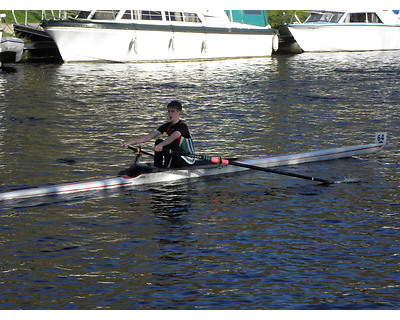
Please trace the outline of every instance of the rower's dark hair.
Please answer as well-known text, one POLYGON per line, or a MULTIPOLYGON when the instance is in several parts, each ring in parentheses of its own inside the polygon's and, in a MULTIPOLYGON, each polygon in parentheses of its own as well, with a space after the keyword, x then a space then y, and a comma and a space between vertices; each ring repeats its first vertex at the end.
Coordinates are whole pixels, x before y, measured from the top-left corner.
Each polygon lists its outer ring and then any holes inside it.
POLYGON ((170 108, 175 109, 179 111, 182 111, 182 105, 179 101, 175 100, 171 101, 167 106, 167 108, 170 108))

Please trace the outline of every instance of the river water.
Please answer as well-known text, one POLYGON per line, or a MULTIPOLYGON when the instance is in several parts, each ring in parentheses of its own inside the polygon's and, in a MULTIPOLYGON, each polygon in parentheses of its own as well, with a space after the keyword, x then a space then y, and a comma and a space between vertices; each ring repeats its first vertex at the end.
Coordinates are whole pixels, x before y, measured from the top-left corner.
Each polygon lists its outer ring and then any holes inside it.
POLYGON ((388 132, 388 145, 379 153, 363 157, 291 166, 283 170, 330 179, 357 178, 359 183, 324 186, 314 182, 256 171, 117 191, 85 193, 46 199, 14 201, 0 204, 0 309, 357 309, 399 309, 400 151, 399 83, 400 57, 398 52, 292 54, 261 59, 155 64, 107 64, 97 63, 53 64, 37 63, 12 65, 0 72, 0 191, 109 176, 128 166, 134 155, 119 146, 123 141, 153 130, 166 119, 165 106, 171 100, 178 99, 184 103, 184 119, 191 128, 197 153, 248 158, 341 146, 373 143, 375 132, 388 132))

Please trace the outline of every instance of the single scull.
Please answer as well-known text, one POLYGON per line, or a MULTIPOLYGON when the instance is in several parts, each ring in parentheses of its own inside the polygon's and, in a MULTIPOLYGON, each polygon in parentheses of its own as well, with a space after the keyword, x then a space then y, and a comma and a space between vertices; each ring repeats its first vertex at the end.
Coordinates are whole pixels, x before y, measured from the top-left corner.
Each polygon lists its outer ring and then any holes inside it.
MULTIPOLYGON (((156 168, 151 166, 135 165, 136 171, 134 175, 124 175, 110 178, 63 184, 16 190, 3 193, 0 193, 0 200, 48 196, 95 190, 99 190, 128 187, 186 179, 225 174, 248 170, 248 168, 231 165, 210 164, 206 164, 202 161, 193 166, 175 169, 156 168)), ((240 163, 252 166, 257 166, 267 168, 319 161, 323 161, 364 155, 377 152, 383 148, 386 143, 386 133, 376 133, 375 143, 371 144, 336 148, 294 154, 274 156, 265 158, 240 161, 235 163, 240 163)))

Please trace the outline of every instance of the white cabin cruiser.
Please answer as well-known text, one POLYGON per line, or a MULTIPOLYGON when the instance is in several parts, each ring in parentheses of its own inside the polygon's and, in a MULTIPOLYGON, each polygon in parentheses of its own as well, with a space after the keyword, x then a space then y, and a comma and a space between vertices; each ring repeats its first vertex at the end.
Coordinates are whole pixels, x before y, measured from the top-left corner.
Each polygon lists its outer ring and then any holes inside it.
POLYGON ((56 43, 64 61, 102 61, 125 62, 168 61, 217 59, 230 58, 259 57, 271 56, 272 52, 277 49, 278 43, 277 32, 269 26, 266 12, 261 10, 204 11, 162 11, 140 10, 94 10, 92 11, 81 11, 73 18, 62 20, 47 20, 42 23, 42 27, 53 39, 56 43))
POLYGON ((383 10, 379 11, 312 11, 303 24, 297 19, 298 23, 292 23, 287 26, 296 41, 303 51, 308 52, 358 51, 389 50, 400 50, 400 17, 399 10, 383 10))

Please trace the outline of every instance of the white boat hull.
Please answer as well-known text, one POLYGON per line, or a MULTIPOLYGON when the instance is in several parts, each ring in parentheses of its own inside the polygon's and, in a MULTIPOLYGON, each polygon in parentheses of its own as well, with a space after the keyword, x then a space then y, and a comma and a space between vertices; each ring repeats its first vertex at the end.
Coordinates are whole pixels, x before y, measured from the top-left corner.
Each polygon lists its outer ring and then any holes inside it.
POLYGON ((323 52, 346 51, 363 51, 386 50, 400 50, 400 25, 395 25, 391 26, 385 25, 362 25, 340 24, 323 25, 311 24, 296 24, 287 26, 299 45, 305 52, 323 52))
MULTIPOLYGON (((216 165, 209 165, 211 166, 194 167, 178 169, 167 169, 148 173, 144 173, 132 178, 127 176, 116 177, 105 179, 49 186, 36 188, 17 190, 0 194, 0 200, 49 196, 80 192, 94 190, 100 190, 129 187, 187 179, 232 173, 247 170, 248 169, 231 165, 222 166, 216 165)), ((295 154, 276 156, 266 158, 241 161, 243 163, 263 167, 272 167, 290 165, 310 162, 330 160, 356 156, 364 155, 379 151, 385 145, 386 139, 386 135, 382 141, 372 144, 329 149, 295 154)))
POLYGON ((206 27, 201 27, 187 31, 177 31, 173 29, 160 31, 144 30, 134 30, 114 29, 110 26, 103 28, 56 26, 44 25, 44 29, 53 39, 57 45, 63 60, 67 62, 90 61, 134 62, 163 61, 199 60, 252 57, 262 57, 271 56, 277 37, 274 31, 268 28, 258 29, 254 32, 243 31, 244 29, 235 29, 221 28, 220 32, 215 27, 212 32, 208 32, 206 27))

